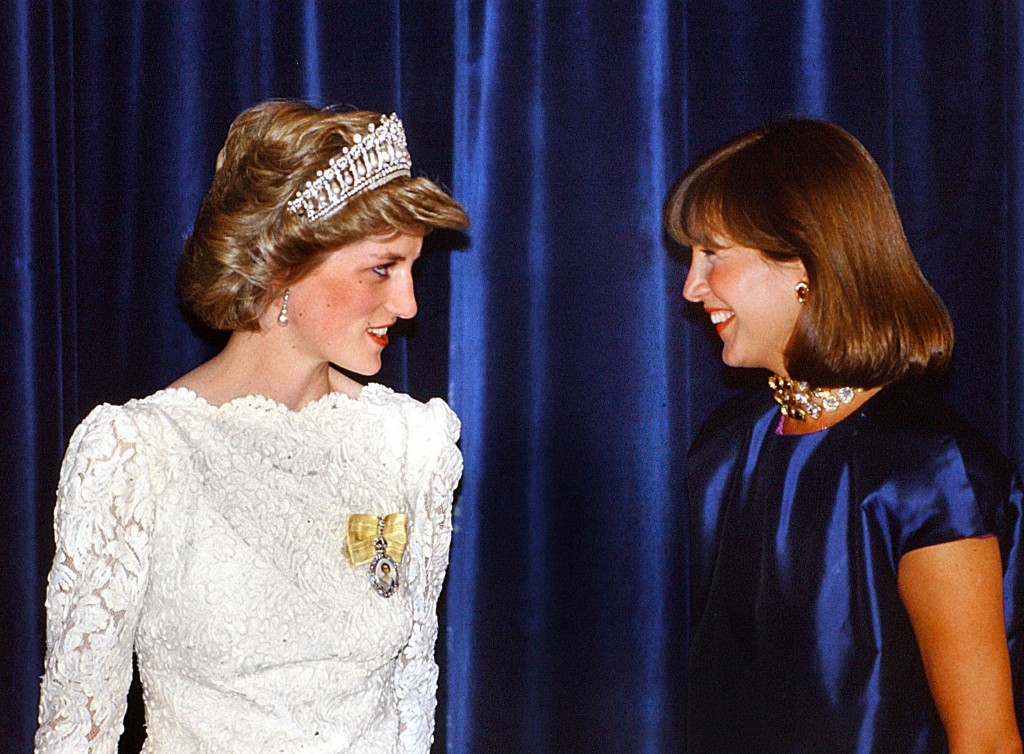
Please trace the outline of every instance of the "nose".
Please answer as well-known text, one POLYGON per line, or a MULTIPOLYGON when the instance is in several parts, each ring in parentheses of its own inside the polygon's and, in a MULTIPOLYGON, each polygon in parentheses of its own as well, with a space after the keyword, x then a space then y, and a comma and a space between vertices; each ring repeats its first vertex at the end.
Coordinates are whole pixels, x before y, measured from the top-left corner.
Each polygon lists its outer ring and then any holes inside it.
POLYGON ((403 319, 410 319, 416 315, 418 309, 415 296, 413 279, 410 273, 393 278, 394 285, 388 303, 389 310, 397 317, 403 319))
POLYGON ((696 257, 691 264, 683 288, 683 295, 689 302, 698 302, 702 300, 707 291, 707 284, 704 272, 696 257))

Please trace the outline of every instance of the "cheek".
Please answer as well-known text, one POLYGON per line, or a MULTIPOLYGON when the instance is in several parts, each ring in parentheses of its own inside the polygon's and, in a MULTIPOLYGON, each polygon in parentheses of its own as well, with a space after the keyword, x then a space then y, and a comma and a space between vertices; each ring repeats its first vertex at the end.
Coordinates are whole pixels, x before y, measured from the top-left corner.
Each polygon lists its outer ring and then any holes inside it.
POLYGON ((742 292, 746 286, 744 282, 744 276, 741 272, 727 265, 712 266, 707 272, 705 279, 709 288, 717 294, 724 296, 733 296, 742 292))
POLYGON ((319 311, 334 318, 341 317, 355 317, 367 307, 371 294, 372 287, 358 282, 326 286, 319 292, 317 304, 319 311))
POLYGON ((344 296, 339 297, 337 304, 356 315, 367 315, 375 311, 381 306, 383 286, 377 284, 361 282, 349 287, 344 296))

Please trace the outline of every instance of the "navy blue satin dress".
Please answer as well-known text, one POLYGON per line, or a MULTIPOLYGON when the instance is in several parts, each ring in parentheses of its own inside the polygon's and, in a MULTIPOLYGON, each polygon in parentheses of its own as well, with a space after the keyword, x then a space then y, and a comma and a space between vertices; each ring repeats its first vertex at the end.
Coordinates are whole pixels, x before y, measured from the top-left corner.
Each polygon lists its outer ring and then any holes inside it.
POLYGON ((967 537, 996 535, 1002 549, 1006 624, 1020 725, 1024 592, 1021 483, 1012 465, 940 402, 905 384, 883 389, 854 414, 829 429, 806 435, 778 435, 779 411, 769 395, 744 396, 725 404, 706 422, 689 452, 687 483, 690 509, 691 629, 687 738, 690 752, 730 753, 875 752, 884 754, 946 751, 945 735, 928 688, 911 624, 897 592, 897 566, 902 555, 913 549, 967 537))

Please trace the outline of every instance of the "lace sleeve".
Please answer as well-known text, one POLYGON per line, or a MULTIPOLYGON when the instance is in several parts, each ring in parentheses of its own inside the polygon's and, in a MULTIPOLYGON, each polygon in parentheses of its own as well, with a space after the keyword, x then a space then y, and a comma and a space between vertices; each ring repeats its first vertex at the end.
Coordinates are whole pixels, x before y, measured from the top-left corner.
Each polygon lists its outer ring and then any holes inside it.
POLYGON ((140 445, 136 426, 121 407, 102 406, 93 411, 73 434, 61 471, 54 517, 56 550, 47 585, 47 650, 41 688, 36 751, 44 754, 52 752, 115 752, 122 729, 128 687, 131 681, 133 640, 148 577, 148 541, 152 523, 148 473, 138 451, 140 445))
POLYGON ((438 673, 438 668, 434 656, 438 630, 437 604, 448 563, 452 526, 451 508, 453 493, 462 473, 462 456, 455 444, 459 433, 459 420, 443 401, 435 398, 426 408, 434 423, 425 435, 414 440, 421 445, 419 452, 429 454, 418 490, 417 510, 425 512, 429 522, 419 563, 409 565, 414 569, 415 583, 410 582, 414 604, 414 620, 411 638, 402 653, 397 673, 396 688, 400 721, 400 749, 406 752, 428 752, 432 744, 438 673))

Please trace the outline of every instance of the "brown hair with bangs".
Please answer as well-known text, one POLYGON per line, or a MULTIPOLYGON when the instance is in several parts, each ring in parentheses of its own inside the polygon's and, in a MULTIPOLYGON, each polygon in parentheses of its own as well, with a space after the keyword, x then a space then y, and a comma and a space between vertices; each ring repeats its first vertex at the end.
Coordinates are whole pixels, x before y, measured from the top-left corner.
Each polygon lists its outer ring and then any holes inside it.
POLYGON ((739 136, 709 154, 688 170, 668 195, 663 218, 670 236, 684 245, 715 249, 727 241, 760 250, 766 258, 778 261, 800 259, 806 269, 810 291, 785 350, 785 361, 790 377, 819 386, 875 387, 902 378, 940 370, 948 364, 953 344, 953 330, 946 308, 924 277, 909 248, 891 192, 879 168, 864 147, 843 129, 820 120, 783 120, 739 136))
POLYGON ((258 330, 261 315, 279 291, 309 274, 333 251, 364 238, 402 233, 422 235, 436 228, 463 229, 469 222, 461 206, 430 180, 420 177, 400 177, 354 196, 338 211, 312 222, 287 210, 287 201, 330 160, 381 120, 376 112, 322 110, 300 101, 271 101, 255 105, 241 113, 230 126, 211 186, 201 203, 191 236, 186 240, 179 275, 179 288, 183 300, 203 323, 220 330, 258 330))

